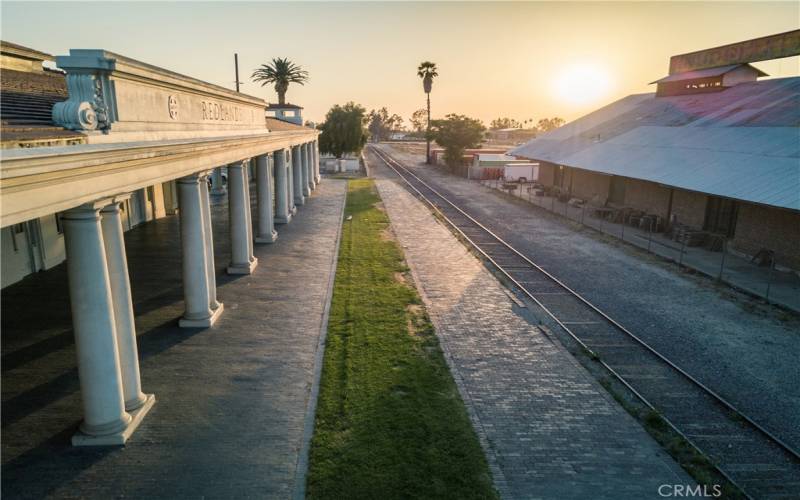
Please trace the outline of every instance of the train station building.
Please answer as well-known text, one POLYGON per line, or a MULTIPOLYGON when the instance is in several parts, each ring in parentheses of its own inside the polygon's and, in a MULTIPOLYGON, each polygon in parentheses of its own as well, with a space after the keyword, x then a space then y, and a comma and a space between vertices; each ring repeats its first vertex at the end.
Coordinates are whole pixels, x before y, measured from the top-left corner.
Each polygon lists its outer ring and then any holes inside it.
POLYGON ((655 81, 656 93, 630 95, 513 149, 508 153, 540 163, 539 183, 558 197, 594 206, 615 208, 622 219, 633 214, 655 218, 659 229, 678 226, 699 236, 724 238, 727 250, 748 257, 765 254, 779 268, 800 271, 800 77, 761 79, 767 75, 749 64, 754 62, 800 55, 800 30, 794 31, 672 57, 668 76, 655 81))
MULTIPOLYGON (((135 252, 146 252, 147 267, 171 260, 179 274, 183 310, 174 317, 176 329, 211 329, 228 312, 217 290, 220 240, 225 240, 224 275, 236 276, 256 274, 259 263, 256 245, 282 243, 280 233, 304 210, 320 181, 316 130, 265 116, 266 101, 103 50, 70 50, 69 55, 57 57, 11 43, 2 42, 2 117, 3 131, 1 203, 4 373, 4 442, 16 441, 7 420, 30 412, 19 408, 35 407, 36 388, 26 392, 14 384, 13 367, 47 359, 50 351, 33 354, 40 347, 53 344, 53 338, 39 338, 44 332, 27 332, 14 327, 14 314, 7 306, 21 303, 26 277, 43 270, 65 270, 74 339, 82 409, 71 409, 82 424, 69 437, 73 445, 125 444, 158 398, 142 385, 131 283, 139 278, 129 271, 128 261, 143 258, 126 249, 126 234, 149 221, 164 221, 139 234, 135 252)), ((43 304, 59 299, 59 290, 42 287, 37 298, 43 304)), ((171 288, 168 269, 155 287, 171 288)))

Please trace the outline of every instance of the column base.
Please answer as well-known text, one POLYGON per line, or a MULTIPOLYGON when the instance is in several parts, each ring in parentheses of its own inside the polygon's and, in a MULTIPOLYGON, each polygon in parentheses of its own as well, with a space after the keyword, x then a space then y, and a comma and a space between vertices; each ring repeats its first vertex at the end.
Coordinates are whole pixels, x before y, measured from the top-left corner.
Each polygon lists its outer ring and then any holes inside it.
POLYGON ((302 197, 295 196, 295 211, 297 207, 302 206, 306 203, 305 202, 304 196, 302 197))
POLYGON ((229 265, 227 269, 227 273, 233 275, 247 275, 252 274, 253 270, 257 267, 258 259, 254 258, 252 261, 246 264, 233 264, 229 265))
POLYGON ((289 213, 286 217, 279 216, 275 216, 274 219, 274 223, 279 224, 287 224, 291 221, 293 213, 289 213))
POLYGON ((310 197, 311 191, 311 189, 309 188, 305 188, 303 192, 304 197, 306 198, 310 197))
POLYGON ((184 328, 209 328, 215 323, 225 308, 223 303, 219 303, 219 307, 213 310, 211 316, 207 318, 197 319, 193 319, 181 318, 179 321, 179 327, 184 328))
POLYGON ((254 238, 255 243, 272 243, 276 241, 278 237, 278 233, 274 230, 269 234, 263 235, 259 235, 254 238))
POLYGON ((72 446, 119 446, 124 445, 141 423, 145 416, 153 406, 156 400, 154 394, 146 394, 145 402, 138 409, 128 412, 131 416, 131 420, 125 429, 116 433, 102 436, 92 436, 79 431, 72 437, 72 446))
POLYGON ((291 214, 294 215, 297 213, 297 207, 296 205, 292 207, 290 211, 291 214))
POLYGON ((316 184, 319 184, 321 180, 321 176, 317 175, 319 176, 316 176, 316 181, 315 179, 316 184))

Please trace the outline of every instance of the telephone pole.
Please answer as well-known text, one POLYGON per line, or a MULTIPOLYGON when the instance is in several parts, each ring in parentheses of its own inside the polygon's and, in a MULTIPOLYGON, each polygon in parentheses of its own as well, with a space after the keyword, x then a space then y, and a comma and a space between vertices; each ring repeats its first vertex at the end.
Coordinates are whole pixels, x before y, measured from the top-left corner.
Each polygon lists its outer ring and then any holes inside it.
POLYGON ((235 71, 235 78, 236 92, 240 92, 240 82, 239 78, 238 57, 238 53, 234 53, 235 71))

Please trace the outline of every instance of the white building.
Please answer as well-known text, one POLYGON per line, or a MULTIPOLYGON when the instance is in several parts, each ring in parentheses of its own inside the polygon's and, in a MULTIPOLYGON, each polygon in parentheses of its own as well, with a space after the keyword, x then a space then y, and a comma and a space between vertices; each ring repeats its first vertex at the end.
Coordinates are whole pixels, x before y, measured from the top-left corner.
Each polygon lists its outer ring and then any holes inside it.
POLYGON ((180 236, 185 310, 180 322, 181 327, 211 327, 225 310, 217 299, 212 238, 229 237, 232 257, 226 271, 231 274, 250 274, 259 262, 253 255, 253 243, 271 243, 278 237, 273 223, 287 223, 320 181, 316 130, 265 117, 265 101, 103 50, 71 50, 69 55, 54 58, 59 71, 44 70, 41 63, 53 57, 18 45, 2 43, 3 148, 0 153, 0 216, 3 286, 66 261, 83 404, 83 422, 72 442, 77 445, 124 444, 156 400, 142 391, 123 231, 147 220, 177 213, 180 219, 180 236), (228 191, 230 233, 215 236, 210 221, 210 192, 228 191), (251 222, 250 177, 255 177, 258 220, 251 222), (227 168, 227 188, 221 184, 221 167, 227 168))

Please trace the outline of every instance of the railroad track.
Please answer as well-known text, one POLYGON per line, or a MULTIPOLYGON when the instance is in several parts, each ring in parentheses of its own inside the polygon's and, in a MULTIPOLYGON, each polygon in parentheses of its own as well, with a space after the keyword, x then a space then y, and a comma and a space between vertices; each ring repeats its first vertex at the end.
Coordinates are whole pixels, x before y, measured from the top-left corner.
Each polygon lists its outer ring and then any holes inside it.
POLYGON ((647 406, 659 413, 669 426, 699 451, 710 458, 717 470, 748 497, 754 499, 800 499, 800 456, 796 450, 739 410, 732 404, 693 377, 612 318, 514 248, 384 151, 372 146, 372 151, 405 182, 408 187, 434 210, 495 268, 544 311, 562 329, 640 399, 647 406))

